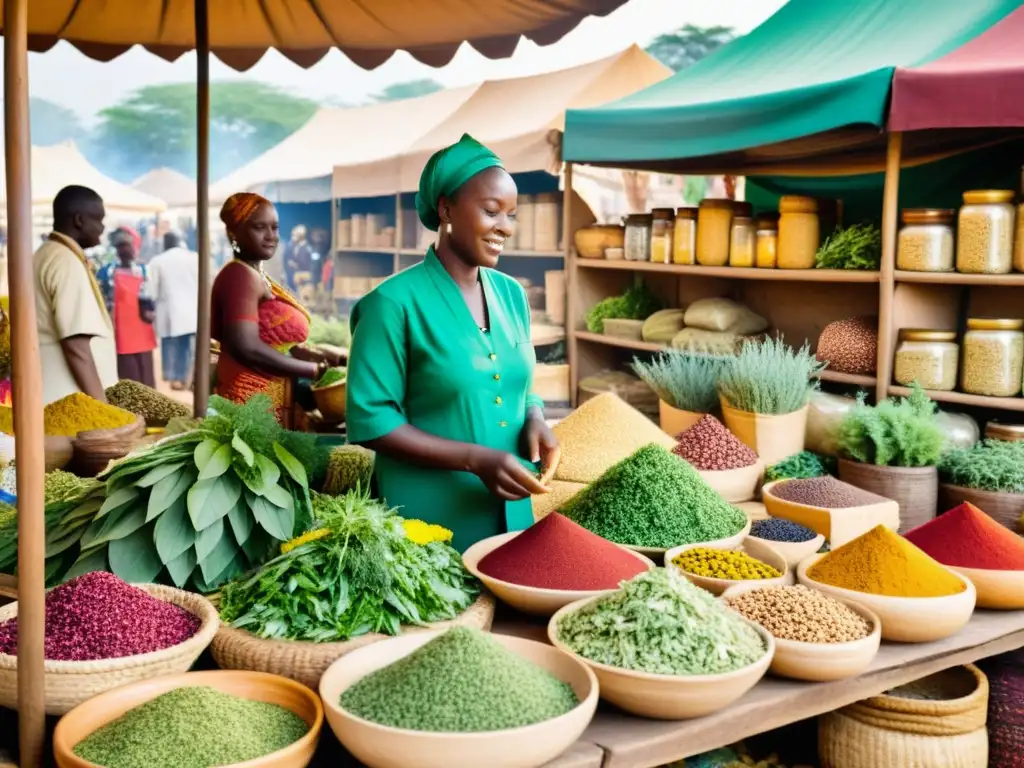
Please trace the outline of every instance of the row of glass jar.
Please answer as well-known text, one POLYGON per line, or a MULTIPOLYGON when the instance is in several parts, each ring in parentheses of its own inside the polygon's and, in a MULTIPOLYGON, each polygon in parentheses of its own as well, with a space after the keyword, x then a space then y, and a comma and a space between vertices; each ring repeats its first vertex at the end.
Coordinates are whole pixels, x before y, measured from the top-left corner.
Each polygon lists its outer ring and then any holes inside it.
POLYGON ((994 397, 1012 397, 1021 393, 1024 376, 1024 319, 969 318, 961 344, 957 343, 957 331, 922 329, 901 329, 894 362, 894 380, 907 387, 915 380, 927 390, 952 391, 956 388, 959 374, 960 390, 966 393, 994 397))
POLYGON ((1015 210, 1013 203, 1015 193, 1010 190, 975 190, 963 193, 963 203, 958 213, 951 209, 907 209, 902 212, 903 227, 899 233, 897 251, 897 269, 911 271, 976 273, 981 274, 1005 274, 1014 270, 1024 272, 1024 202, 1015 210), (954 218, 958 222, 954 238, 954 218))
POLYGON ((698 208, 656 208, 649 214, 636 214, 626 217, 624 257, 628 260, 689 265, 800 269, 813 268, 820 241, 820 232, 817 201, 812 198, 796 196, 782 196, 779 213, 767 213, 754 217, 751 203, 711 198, 703 200, 698 208))

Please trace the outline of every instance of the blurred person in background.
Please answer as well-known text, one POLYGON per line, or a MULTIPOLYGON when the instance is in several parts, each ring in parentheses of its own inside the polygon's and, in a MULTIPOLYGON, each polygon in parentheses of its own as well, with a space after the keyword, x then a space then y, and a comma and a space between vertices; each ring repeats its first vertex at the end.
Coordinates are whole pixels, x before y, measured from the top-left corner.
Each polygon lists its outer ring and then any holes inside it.
POLYGON ((180 234, 170 231, 163 235, 163 252, 153 258, 149 267, 156 312, 155 329, 160 341, 163 379, 170 383, 171 388, 178 391, 188 388, 191 384, 194 363, 198 305, 198 254, 184 247, 180 234))
POLYGON ((112 235, 111 240, 116 252, 116 261, 103 268, 98 278, 113 319, 117 352, 118 378, 133 380, 156 388, 153 353, 157 346, 154 329, 155 309, 147 266, 137 263, 141 237, 135 230, 121 226, 112 235))

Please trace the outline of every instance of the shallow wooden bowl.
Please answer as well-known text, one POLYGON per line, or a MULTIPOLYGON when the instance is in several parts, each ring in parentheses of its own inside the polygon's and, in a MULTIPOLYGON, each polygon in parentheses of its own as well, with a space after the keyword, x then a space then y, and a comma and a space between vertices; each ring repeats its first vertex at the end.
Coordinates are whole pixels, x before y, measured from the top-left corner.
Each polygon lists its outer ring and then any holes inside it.
POLYGON ((64 436, 44 436, 44 457, 45 471, 63 470, 71 461, 74 451, 71 438, 64 436))
POLYGON ((764 466, 759 459, 755 464, 730 470, 712 471, 697 470, 698 474, 720 495, 728 502, 735 503, 746 502, 755 499, 757 488, 763 476, 764 466))
POLYGON ((724 674, 698 676, 661 675, 622 669, 591 661, 575 653, 558 638, 558 624, 567 615, 582 608, 598 597, 578 601, 562 608, 552 617, 548 625, 548 637, 551 644, 590 667, 597 676, 602 698, 631 714, 659 720, 679 720, 701 717, 723 709, 743 696, 762 678, 769 668, 775 649, 775 641, 763 627, 752 622, 747 622, 763 637, 766 644, 766 652, 762 658, 747 667, 724 674))
POLYGON ((781 542, 764 539, 751 535, 747 536, 746 542, 758 542, 769 546, 784 558, 790 569, 794 569, 803 560, 819 551, 826 540, 823 534, 819 534, 814 538, 805 542, 781 542))
POLYGON ((788 568, 785 558, 768 544, 760 540, 747 537, 740 546, 729 547, 713 546, 709 544, 688 544, 668 550, 664 557, 665 568, 673 568, 688 579, 691 583, 716 595, 720 595, 729 588, 739 583, 750 583, 759 587, 777 586, 787 584, 788 568), (751 580, 737 580, 706 577, 684 571, 672 562, 676 556, 686 551, 700 547, 733 551, 741 551, 779 571, 781 575, 775 578, 751 580))
POLYGON ((797 576, 799 583, 819 590, 837 599, 853 601, 862 605, 875 613, 881 621, 881 635, 883 639, 896 642, 919 643, 937 641, 956 634, 969 622, 976 604, 976 590, 971 581, 957 573, 966 585, 966 591, 949 596, 914 598, 877 595, 835 587, 811 579, 807 574, 808 569, 823 556, 814 555, 801 562, 797 569, 797 576))
MULTIPOLYGON (((698 546, 719 549, 733 549, 741 545, 749 533, 751 526, 751 522, 748 518, 744 528, 732 536, 717 540, 686 545, 692 548, 698 546)), ((662 560, 669 548, 660 548, 623 545, 632 550, 651 558, 662 560)))
POLYGON ((499 731, 474 733, 434 733, 387 727, 356 717, 339 706, 341 694, 364 677, 405 657, 441 633, 424 633, 419 635, 392 638, 355 651, 341 658, 326 671, 320 683, 320 692, 329 725, 340 742, 363 764, 372 768, 533 768, 551 761, 578 740, 592 719, 598 702, 598 685, 594 673, 582 662, 543 643, 502 635, 492 636, 507 649, 543 668, 573 688, 580 702, 573 710, 557 718, 528 726, 499 731))
POLYGON ((252 700, 276 704, 292 711, 304 720, 311 728, 306 735, 287 747, 260 758, 236 764, 236 768, 302 768, 310 763, 315 752, 323 722, 323 710, 320 700, 312 690, 291 680, 271 674, 239 671, 204 671, 156 678, 117 688, 93 698, 73 709, 60 720, 54 732, 53 741, 54 754, 59 768, 101 768, 95 764, 77 757, 72 750, 78 743, 103 726, 120 717, 128 711, 172 690, 189 686, 207 686, 228 694, 252 700))
POLYGON ((823 535, 834 549, 863 534, 881 523, 895 532, 899 529, 899 504, 892 500, 871 504, 845 508, 826 508, 807 505, 782 499, 774 495, 773 490, 777 485, 788 480, 778 480, 764 485, 760 493, 770 516, 785 519, 805 526, 823 535))
POLYGON ((326 422, 339 422, 345 418, 347 378, 339 382, 323 387, 312 387, 311 390, 318 409, 326 422))
MULTIPOLYGON (((582 599, 602 594, 608 590, 558 590, 524 586, 496 579, 480 571, 479 566, 480 561, 491 552, 520 534, 520 532, 512 532, 487 538, 478 542, 465 551, 463 555, 463 563, 467 570, 483 583, 499 600, 522 612, 545 617, 550 616, 564 606, 582 599)), ((623 547, 622 549, 649 569, 655 568, 655 563, 643 555, 623 547)))
MULTIPOLYGON (((866 619, 872 627, 871 634, 858 640, 840 643, 812 643, 775 638, 775 652, 770 669, 771 673, 780 677, 812 682, 825 682, 845 679, 859 675, 871 665, 879 650, 881 638, 881 621, 875 613, 864 606, 849 600, 839 600, 866 619)), ((749 587, 745 584, 741 586, 731 587, 723 593, 722 599, 747 591, 753 591, 759 587, 753 581, 749 587)))
POLYGON ((990 570, 966 568, 955 566, 947 566, 952 570, 967 578, 974 586, 977 596, 977 607, 1000 610, 1015 610, 1024 609, 1024 571, 1014 570, 990 570))

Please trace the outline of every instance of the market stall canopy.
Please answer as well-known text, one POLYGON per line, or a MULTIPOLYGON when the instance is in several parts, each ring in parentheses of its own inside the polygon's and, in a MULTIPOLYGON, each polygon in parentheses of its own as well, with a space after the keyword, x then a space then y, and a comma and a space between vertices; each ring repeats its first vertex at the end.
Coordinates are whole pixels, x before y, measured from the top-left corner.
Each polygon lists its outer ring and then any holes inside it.
POLYGON ((1024 127, 1024 5, 981 34, 943 57, 918 67, 898 67, 894 75, 889 130, 905 131, 950 128, 1024 127))
POLYGON ((423 167, 434 152, 457 141, 466 132, 498 153, 509 172, 547 171, 557 173, 561 162, 560 141, 567 109, 604 104, 644 88, 669 76, 672 71, 634 44, 618 54, 579 66, 538 75, 489 81, 484 83, 454 111, 401 152, 378 162, 360 162, 347 165, 335 163, 332 189, 334 197, 366 197, 415 190, 423 167))
MULTIPOLYGON (((338 48, 357 65, 370 70, 385 62, 397 50, 406 50, 416 59, 433 67, 449 63, 463 40, 490 59, 510 56, 522 35, 540 45, 553 44, 589 15, 607 15, 626 0, 489 0, 446 0, 442 3, 413 0, 333 0, 319 3, 308 0, 208 0, 211 50, 221 61, 237 70, 248 70, 272 47, 302 67, 312 66, 332 48, 338 48)), ((165 0, 33 0, 28 9, 29 44, 32 50, 47 50, 59 40, 69 41, 89 57, 108 61, 137 44, 169 61, 196 47, 192 0, 169 3, 165 0)))
POLYGON ((163 200, 169 208, 194 208, 196 203, 196 182, 182 173, 171 168, 161 167, 147 172, 132 182, 132 188, 163 200))
MULTIPOLYGON (((73 184, 85 186, 94 190, 103 198, 105 207, 112 211, 143 213, 157 213, 165 210, 167 206, 163 200, 119 182, 105 175, 89 163, 74 143, 70 142, 44 147, 32 147, 31 164, 32 206, 50 206, 57 193, 64 187, 73 184)), ((0 205, 6 204, 6 177, 0 173, 0 205)), ((0 168, 4 163, 0 157, 0 168)))
MULTIPOLYGON (((822 3, 818 0, 792 0, 760 26, 669 79, 603 107, 568 111, 563 151, 566 160, 666 171, 792 173, 818 172, 827 164, 837 173, 878 169, 884 157, 883 129, 893 73, 897 66, 917 66, 946 55, 999 22, 1019 6, 1020 0, 855 0, 822 3)), ((903 151, 911 159, 930 160, 979 137, 938 133, 916 147, 907 143, 903 151)))

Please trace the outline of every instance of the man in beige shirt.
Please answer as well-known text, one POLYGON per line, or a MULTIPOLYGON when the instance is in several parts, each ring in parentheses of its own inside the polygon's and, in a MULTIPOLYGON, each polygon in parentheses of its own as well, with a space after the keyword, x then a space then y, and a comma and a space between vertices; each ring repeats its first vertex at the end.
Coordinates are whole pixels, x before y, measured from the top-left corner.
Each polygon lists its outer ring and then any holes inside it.
POLYGON ((40 353, 43 372, 44 403, 50 403, 75 392, 81 392, 105 402, 105 389, 118 381, 115 339, 112 324, 97 283, 88 265, 84 250, 99 245, 104 229, 105 210, 101 197, 93 190, 80 186, 67 186, 59 192, 53 202, 54 230, 34 256, 34 280, 40 353))

